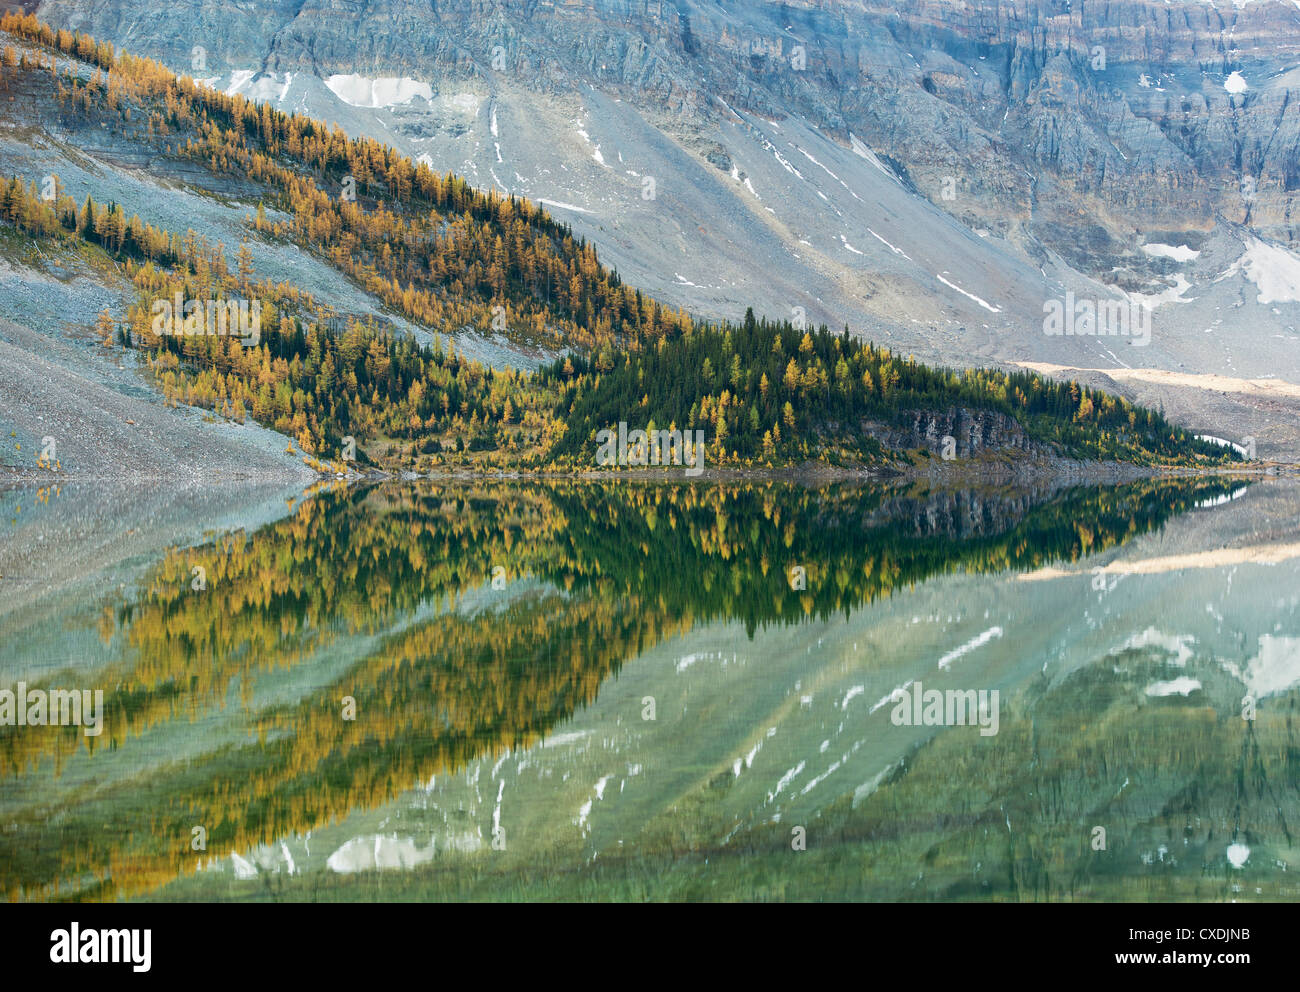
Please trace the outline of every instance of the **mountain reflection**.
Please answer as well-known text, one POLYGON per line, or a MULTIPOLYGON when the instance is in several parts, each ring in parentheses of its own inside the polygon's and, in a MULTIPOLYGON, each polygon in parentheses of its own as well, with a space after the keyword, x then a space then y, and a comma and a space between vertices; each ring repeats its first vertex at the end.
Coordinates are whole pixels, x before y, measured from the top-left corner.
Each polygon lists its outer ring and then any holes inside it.
POLYGON ((932 492, 838 485, 810 489, 769 482, 710 486, 643 483, 419 484, 319 489, 278 524, 166 554, 137 589, 100 618, 98 635, 116 648, 116 662, 86 685, 65 674, 48 684, 104 690, 104 736, 87 738, 78 728, 0 727, 0 884, 9 899, 110 899, 145 893, 213 858, 319 827, 485 755, 527 748, 595 699, 603 682, 649 647, 709 621, 741 620, 751 637, 764 626, 844 614, 938 574, 1025 571, 1080 559, 1156 529, 1174 515, 1240 488, 1240 483, 1189 478, 1045 493, 932 492))

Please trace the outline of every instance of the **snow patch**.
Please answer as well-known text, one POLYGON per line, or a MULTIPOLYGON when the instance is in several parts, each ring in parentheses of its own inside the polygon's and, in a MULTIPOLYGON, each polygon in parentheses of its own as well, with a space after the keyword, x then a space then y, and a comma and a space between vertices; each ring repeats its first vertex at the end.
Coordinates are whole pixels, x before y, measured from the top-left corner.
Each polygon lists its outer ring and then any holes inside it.
POLYGON ((858 805, 876 791, 894 766, 890 765, 883 769, 870 780, 860 785, 854 790, 852 800, 852 808, 856 809, 858 805))
MULTIPOLYGON (((1208 498, 1198 501, 1193 505, 1198 509, 1212 508, 1229 503, 1241 497, 1248 490, 1244 487, 1229 494, 1225 494, 1218 497, 1208 498)), ((1239 448, 1241 446, 1234 445, 1232 446, 1239 448)), ((1243 451, 1243 456, 1248 452, 1243 451)))
POLYGON ((580 741, 589 735, 591 731, 576 731, 557 735, 544 741, 541 746, 545 748, 561 746, 573 743, 580 741))
POLYGON ((1176 694, 1187 696, 1192 692, 1202 689, 1200 680, 1184 676, 1168 681, 1156 682, 1147 687, 1145 691, 1146 695, 1154 697, 1163 697, 1176 694))
MULTIPOLYGON (((353 74, 346 75, 336 74, 325 80, 326 86, 342 101, 352 106, 372 108, 388 107, 408 103, 417 96, 432 102, 433 93, 430 85, 407 77, 387 77, 371 78, 353 74)), ((478 100, 469 94, 461 94, 450 101, 453 106, 458 106, 457 101, 465 96, 476 108, 478 100)))
POLYGON ((1142 251, 1150 256, 1168 258, 1181 262, 1187 262, 1192 261, 1199 257, 1200 251, 1192 249, 1187 245, 1174 246, 1158 243, 1149 243, 1142 246, 1142 251))
POLYGON ((593 211, 564 202, 551 200, 543 198, 539 198, 537 202, 545 206, 586 214, 593 211))
POLYGON ((256 877, 258 873, 256 867, 250 862, 246 860, 237 853, 232 852, 230 857, 236 878, 243 880, 250 879, 256 877))
POLYGON ((891 179, 898 181, 896 176, 891 169, 884 164, 871 150, 871 149, 850 133, 850 141, 852 149, 858 156, 865 159, 881 172, 891 179))
POLYGON ((1235 665, 1226 662, 1224 667, 1244 683, 1250 695, 1257 700, 1286 691, 1300 682, 1300 638, 1266 635, 1259 636, 1259 653, 1247 662, 1244 671, 1237 670, 1235 665))
POLYGON ((905 683, 897 687, 888 694, 876 702, 869 710, 869 715, 873 714, 889 702, 897 700, 904 697, 907 691, 914 682, 914 680, 910 680, 905 683))
POLYGON ((375 868, 384 869, 406 869, 432 860, 434 855, 434 844, 420 851, 413 838, 384 837, 376 835, 372 837, 357 837, 350 840, 328 857, 326 864, 328 868, 337 873, 352 873, 375 868))
POLYGON ((1190 645, 1195 643, 1195 638, 1191 635, 1167 635, 1152 627, 1148 627, 1145 631, 1129 638, 1122 647, 1110 653, 1117 654, 1130 649, 1139 649, 1155 647, 1175 656, 1170 663, 1183 668, 1194 653, 1190 645))
POLYGON ((1280 246, 1273 245, 1250 236, 1245 253, 1220 279, 1240 272, 1260 289, 1256 302, 1263 304, 1290 302, 1300 302, 1300 258, 1280 246))
POLYGON ((1158 293, 1150 294, 1128 293, 1127 298, 1132 302, 1153 310, 1167 303, 1192 303, 1194 299, 1183 299, 1184 295, 1193 285, 1180 273, 1174 276, 1174 285, 1158 293))
POLYGON ((936 279, 945 285, 972 300, 985 309, 992 313, 1002 313, 1001 308, 993 306, 981 298, 973 294, 968 292, 945 278, 941 274, 936 274, 936 279))
POLYGON ((972 638, 971 640, 946 654, 938 661, 938 668, 945 669, 953 662, 970 652, 997 638, 1003 637, 1003 627, 995 626, 972 638))
POLYGON ((805 769, 806 762, 800 761, 797 766, 787 771, 777 783, 775 788, 772 792, 768 794, 767 800, 769 803, 805 769))
POLYGON ((255 74, 255 70, 234 70, 231 75, 231 79, 230 83, 225 91, 227 95, 234 95, 253 78, 255 74))
POLYGON ((579 829, 585 833, 589 830, 586 825, 593 805, 593 800, 589 799, 579 808, 577 820, 575 822, 579 829))
POLYGON ((909 261, 913 261, 906 253, 885 239, 872 229, 868 228, 868 232, 874 237, 888 248, 894 253, 901 256, 909 261))
POLYGON ((1227 439, 1209 435, 1195 435, 1195 439, 1209 442, 1217 445, 1221 447, 1231 447, 1244 457, 1249 456, 1249 449, 1245 446, 1238 444, 1227 439))

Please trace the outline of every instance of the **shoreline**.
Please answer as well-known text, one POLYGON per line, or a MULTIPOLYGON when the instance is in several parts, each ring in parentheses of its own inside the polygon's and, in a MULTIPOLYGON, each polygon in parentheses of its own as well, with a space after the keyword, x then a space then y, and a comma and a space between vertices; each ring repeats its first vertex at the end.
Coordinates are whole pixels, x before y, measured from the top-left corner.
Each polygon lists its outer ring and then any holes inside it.
POLYGON ((707 467, 699 475, 688 475, 679 467, 620 470, 602 469, 450 468, 419 473, 398 469, 376 469, 348 473, 280 471, 237 473, 184 473, 171 475, 155 473, 80 474, 0 464, 0 492, 77 484, 151 484, 151 489, 302 484, 303 491, 316 484, 338 482, 347 484, 427 481, 513 481, 746 482, 904 484, 927 482, 946 488, 991 485, 1060 483, 1119 485, 1141 479, 1227 476, 1254 479, 1300 477, 1300 467, 1283 463, 1254 463, 1257 467, 1221 466, 1138 465, 1126 462, 1082 462, 1069 459, 1031 460, 970 459, 948 462, 934 459, 900 466, 841 467, 815 463, 778 467, 707 467))

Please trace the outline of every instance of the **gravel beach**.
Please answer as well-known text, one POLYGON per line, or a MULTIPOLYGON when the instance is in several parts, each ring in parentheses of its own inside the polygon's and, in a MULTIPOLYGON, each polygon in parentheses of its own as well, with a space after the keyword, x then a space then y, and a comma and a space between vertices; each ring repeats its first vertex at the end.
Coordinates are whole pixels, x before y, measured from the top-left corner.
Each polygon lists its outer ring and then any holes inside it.
POLYGON ((42 335, 22 325, 0 320, 0 506, 0 617, 24 610, 33 624, 56 618, 62 596, 89 583, 107 588, 130 578, 127 563, 167 547, 194 543, 215 532, 259 525, 281 514, 318 476, 298 458, 285 454, 286 438, 251 423, 240 427, 187 407, 168 408, 133 366, 134 355, 106 357, 107 349, 64 335, 42 335), (60 466, 55 471, 36 464, 50 437, 60 466))

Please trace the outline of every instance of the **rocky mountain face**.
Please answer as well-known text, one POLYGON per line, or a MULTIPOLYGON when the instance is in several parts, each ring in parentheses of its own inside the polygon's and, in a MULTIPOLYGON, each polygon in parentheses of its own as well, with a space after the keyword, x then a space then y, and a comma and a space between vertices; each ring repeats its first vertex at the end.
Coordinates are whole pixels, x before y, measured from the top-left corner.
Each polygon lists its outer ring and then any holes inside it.
POLYGON ((918 494, 909 493, 890 497, 876 513, 869 515, 865 522, 870 526, 887 527, 896 534, 919 538, 941 535, 960 540, 1005 533, 1021 523, 1029 512, 1054 495, 1052 488, 1031 486, 1010 492, 987 493, 972 489, 937 489, 918 494))
POLYGON ((866 425, 867 431, 888 447, 905 450, 923 448, 940 455, 948 447, 949 457, 968 458, 985 452, 1015 450, 1028 452, 1037 448, 1014 419, 994 411, 959 409, 954 408, 944 411, 909 411, 899 423, 894 425, 876 424, 866 425))
MULTIPOLYGON (((1300 60, 1300 10, 1279 0, 1247 4, 1129 0, 1098 4, 1045 0, 983 0, 959 4, 930 0, 824 0, 801 3, 640 0, 462 0, 263 0, 237 4, 188 1, 153 10, 128 0, 45 0, 40 15, 184 66, 201 47, 213 72, 237 69, 473 81, 504 75, 559 95, 593 85, 655 115, 676 116, 683 130, 725 116, 727 106, 777 119, 793 113, 847 144, 851 134, 892 158, 920 192, 971 222, 1031 236, 1085 265, 1096 249, 1124 250, 1136 230, 1208 230, 1218 214, 1288 241, 1296 235, 1290 210, 1300 181, 1300 108, 1288 100, 1300 60)), ((714 149, 708 160, 729 168, 725 149, 714 149)))
MULTIPOLYGON (((1105 4, 1063 0, 810 0, 782 3, 759 0, 176 0, 165 5, 127 0, 42 0, 38 14, 57 26, 88 31, 235 93, 340 123, 348 132, 370 134, 437 168, 540 201, 596 246, 630 283, 702 315, 738 318, 747 306, 770 316, 841 326, 924 360, 956 364, 1024 363, 1098 373, 1139 368, 1243 382, 1275 376, 1300 384, 1300 269, 1292 207, 1300 181, 1300 113, 1289 92, 1300 83, 1300 9, 1289 0, 1114 0, 1105 4), (1044 308, 1068 299, 1124 301, 1152 313, 1150 336, 1045 334, 1044 308)), ((1161 387, 1208 433, 1258 436, 1265 449, 1296 441, 1294 405, 1263 405, 1243 389, 1169 380, 1161 387)), ((1123 379, 1117 389, 1132 396, 1145 387, 1123 379)))

